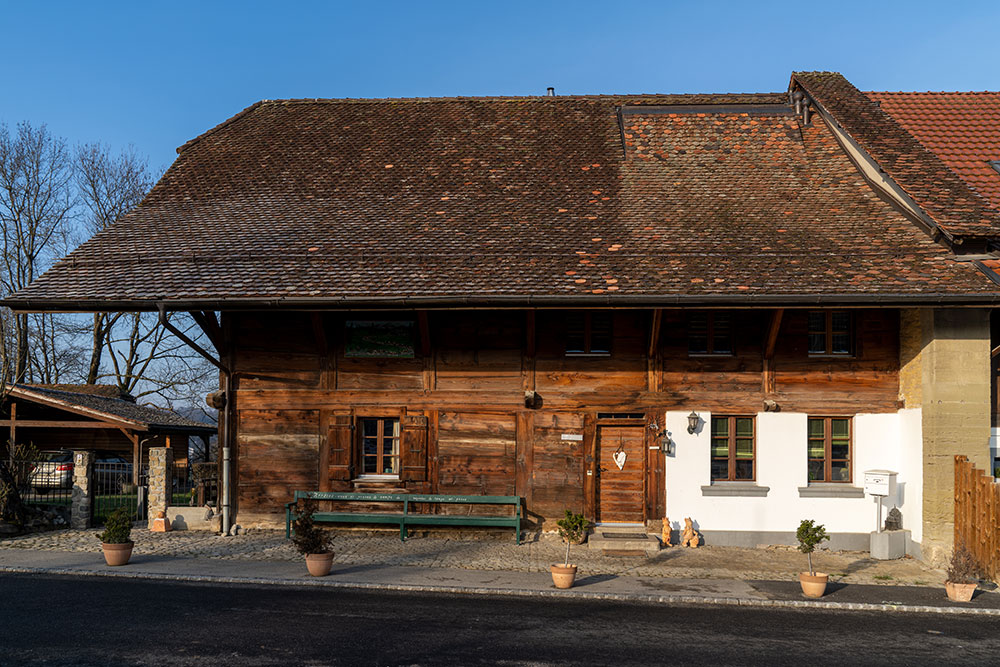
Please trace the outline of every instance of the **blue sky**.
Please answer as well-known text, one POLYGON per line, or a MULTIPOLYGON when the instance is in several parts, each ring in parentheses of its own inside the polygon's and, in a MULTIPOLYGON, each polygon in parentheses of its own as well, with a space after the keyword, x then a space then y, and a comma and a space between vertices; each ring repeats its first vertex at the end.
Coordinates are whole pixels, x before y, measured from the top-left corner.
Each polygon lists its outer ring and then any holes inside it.
POLYGON ((791 70, 841 70, 858 88, 885 90, 979 90, 1000 88, 996 57, 1000 20, 1000 2, 961 1, 773 2, 495 2, 231 2, 0 2, 0 21, 5 27, 0 53, 0 121, 42 123, 72 143, 98 141, 120 148, 131 143, 158 168, 170 165, 177 146, 257 100, 296 97, 362 97, 543 94, 548 85, 559 93, 752 92, 784 90, 791 70))

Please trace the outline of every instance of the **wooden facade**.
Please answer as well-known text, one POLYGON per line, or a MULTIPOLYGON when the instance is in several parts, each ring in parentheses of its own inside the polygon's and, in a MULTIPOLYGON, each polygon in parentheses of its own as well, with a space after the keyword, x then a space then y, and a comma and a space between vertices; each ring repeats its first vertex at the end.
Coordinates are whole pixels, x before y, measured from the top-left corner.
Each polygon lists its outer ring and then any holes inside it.
POLYGON ((235 434, 235 500, 240 514, 277 515, 296 489, 363 490, 523 496, 528 517, 537 522, 560 517, 567 507, 599 521, 637 523, 664 517, 664 453, 656 422, 662 425, 665 411, 695 409, 732 414, 756 414, 769 399, 782 411, 845 415, 899 410, 899 312, 891 309, 852 310, 853 354, 841 357, 808 354, 808 310, 731 310, 733 353, 701 356, 689 353, 689 310, 610 309, 612 340, 608 355, 567 355, 569 310, 452 310, 393 313, 224 312, 234 390, 231 418, 235 434), (413 358, 360 358, 345 354, 345 323, 359 319, 413 322, 413 358), (373 417, 399 419, 399 474, 379 477, 361 475, 359 423, 373 417), (611 457, 623 450, 625 464, 619 469, 611 457))

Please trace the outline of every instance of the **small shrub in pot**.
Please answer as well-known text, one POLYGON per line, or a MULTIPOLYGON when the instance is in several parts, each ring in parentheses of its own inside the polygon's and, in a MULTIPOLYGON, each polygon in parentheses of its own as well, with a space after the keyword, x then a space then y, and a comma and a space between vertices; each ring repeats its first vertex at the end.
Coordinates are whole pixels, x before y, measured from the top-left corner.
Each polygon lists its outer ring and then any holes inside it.
POLYGON ((980 566, 964 544, 959 543, 953 550, 947 574, 946 585, 946 591, 948 596, 952 601, 965 602, 971 601, 979 581, 980 575, 980 566))
POLYGON ((333 554, 328 533, 315 524, 314 515, 317 510, 317 503, 312 499, 304 499, 292 525, 292 541, 298 551, 305 556, 307 567, 313 576, 324 576, 329 573, 332 566, 333 554))
POLYGON ((811 555, 819 544, 830 538, 823 524, 817 524, 812 520, 803 519, 800 523, 796 533, 799 551, 807 555, 809 572, 800 574, 800 584, 805 596, 817 598, 823 596, 828 580, 828 574, 815 572, 811 559, 811 555))
POLYGON ((570 588, 573 584, 578 566, 569 564, 570 549, 572 545, 582 543, 591 524, 583 515, 574 513, 566 508, 564 518, 557 521, 558 532, 566 543, 566 553, 563 565, 552 565, 550 569, 556 588, 570 588))
POLYGON ((96 537, 101 541, 106 563, 110 566, 117 566, 124 565, 129 561, 134 544, 131 539, 131 533, 133 517, 128 507, 120 506, 109 515, 105 523, 105 530, 96 537))

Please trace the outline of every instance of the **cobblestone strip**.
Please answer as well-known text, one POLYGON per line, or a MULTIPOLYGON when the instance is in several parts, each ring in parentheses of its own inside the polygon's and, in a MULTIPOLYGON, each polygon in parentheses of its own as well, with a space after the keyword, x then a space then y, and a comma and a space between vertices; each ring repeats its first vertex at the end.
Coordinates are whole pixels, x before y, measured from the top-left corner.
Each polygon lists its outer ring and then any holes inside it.
POLYGON ((68 569, 60 568, 29 568, 0 566, 0 571, 9 573, 112 577, 117 578, 219 584, 270 585, 407 592, 535 598, 555 598, 677 605, 684 604, 855 611, 995 616, 1000 617, 1000 609, 856 603, 700 596, 695 595, 599 593, 574 590, 517 590, 477 587, 404 584, 371 584, 317 579, 290 580, 253 577, 226 577, 202 575, 172 575, 118 571, 68 569))

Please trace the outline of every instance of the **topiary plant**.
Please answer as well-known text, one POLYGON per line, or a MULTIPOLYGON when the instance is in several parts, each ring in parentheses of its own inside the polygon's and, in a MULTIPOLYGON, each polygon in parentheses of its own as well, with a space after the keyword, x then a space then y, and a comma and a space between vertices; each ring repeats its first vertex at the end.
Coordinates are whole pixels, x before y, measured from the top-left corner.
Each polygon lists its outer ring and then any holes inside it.
POLYGON ((978 564, 972 555, 963 544, 960 543, 954 548, 947 574, 947 581, 952 583, 967 584, 978 583, 980 571, 978 564))
POLYGON ((823 524, 817 524, 812 520, 805 519, 801 521, 796 533, 796 537, 799 543, 798 549, 807 555, 810 575, 815 576, 815 572, 812 565, 811 558, 811 554, 820 543, 829 539, 829 536, 823 524))
POLYGON ((582 514, 576 514, 566 508, 564 518, 557 521, 558 531, 560 535, 566 542, 566 553, 564 565, 568 568, 569 564, 570 548, 573 543, 581 544, 591 524, 585 518, 582 514))
POLYGON ((304 555, 317 554, 329 552, 331 548, 329 535, 315 524, 313 517, 318 508, 315 500, 308 498, 301 501, 301 507, 297 513, 297 517, 292 524, 292 540, 297 550, 304 555))
POLYGON ((128 507, 120 506, 110 514, 106 520, 104 533, 97 533, 97 537, 102 543, 109 544, 126 544, 131 543, 130 532, 132 527, 133 517, 128 507))

